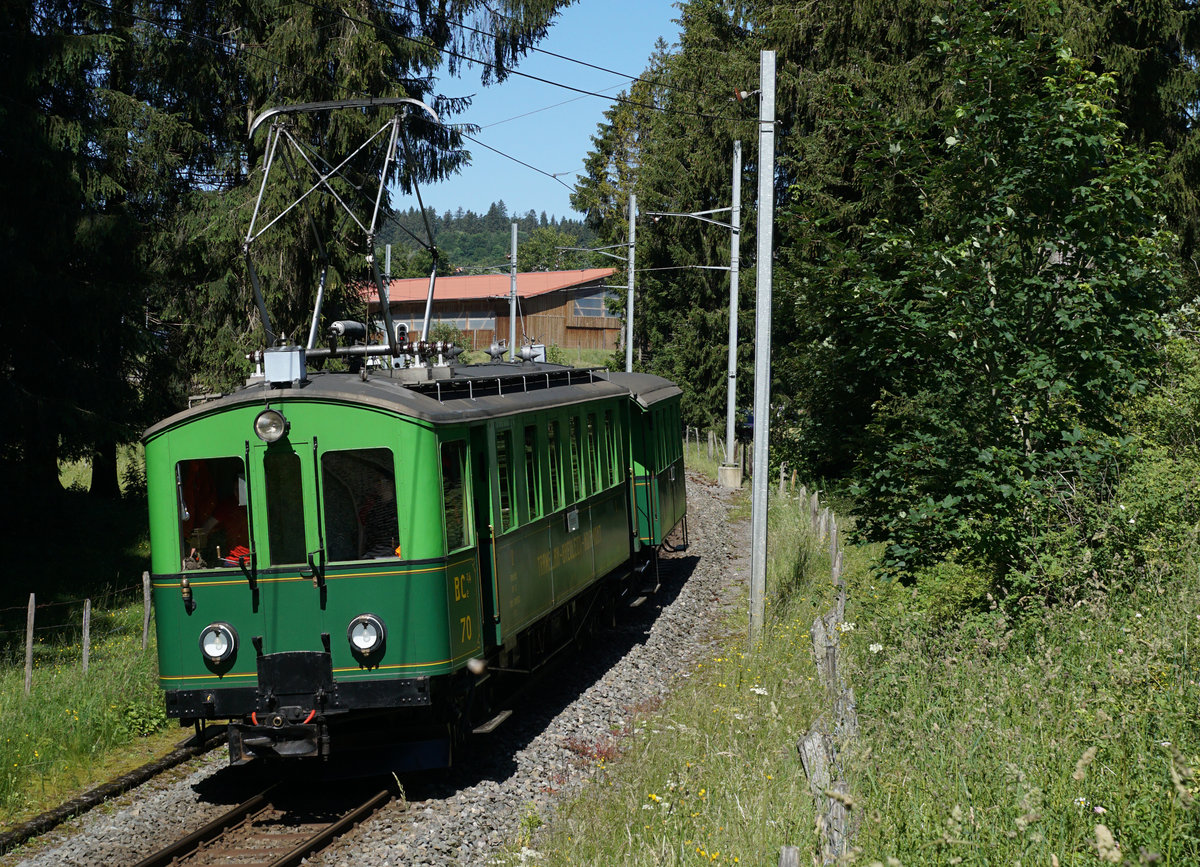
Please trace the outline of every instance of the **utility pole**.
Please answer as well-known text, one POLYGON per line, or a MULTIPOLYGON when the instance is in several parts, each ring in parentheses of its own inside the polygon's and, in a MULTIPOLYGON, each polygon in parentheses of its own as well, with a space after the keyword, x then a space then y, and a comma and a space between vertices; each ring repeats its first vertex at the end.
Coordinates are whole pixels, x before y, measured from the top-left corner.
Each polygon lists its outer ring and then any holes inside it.
MULTIPOLYGON (((740 209, 742 154, 742 142, 736 139, 733 148, 733 165, 732 184, 730 292, 729 309, 729 332, 726 431, 726 447, 725 466, 734 466, 737 368, 738 307, 740 243, 740 209)), ((740 469, 738 473, 740 485, 740 469)))
POLYGON ((626 317, 627 319, 625 372, 632 372, 633 360, 634 316, 634 286, 635 264, 636 214, 636 194, 630 192, 628 210, 629 237, 628 246, 628 275, 626 317))
POLYGON ((517 258, 518 236, 518 223, 514 222, 511 225, 510 281, 510 294, 509 317, 510 321, 509 338, 509 355, 510 361, 517 361, 516 330, 517 306, 517 258))
POLYGON ((752 544, 749 635, 752 649, 761 636, 765 613, 765 577, 767 556, 767 526, 769 422, 770 414, 772 270, 775 150, 775 100, 776 58, 774 50, 763 50, 760 55, 761 81, 759 137, 755 371, 754 387, 752 508, 751 525, 752 544))

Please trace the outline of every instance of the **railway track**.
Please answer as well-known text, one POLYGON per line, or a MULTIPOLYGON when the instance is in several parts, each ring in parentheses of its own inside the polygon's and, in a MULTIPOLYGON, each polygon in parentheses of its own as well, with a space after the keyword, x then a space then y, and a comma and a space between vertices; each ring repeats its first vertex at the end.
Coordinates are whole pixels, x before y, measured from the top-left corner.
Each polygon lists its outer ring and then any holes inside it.
POLYGON ((169 865, 188 865, 192 867, 227 865, 242 867, 286 867, 297 864, 325 848, 393 798, 391 789, 384 785, 367 787, 368 797, 358 797, 342 792, 320 795, 285 789, 282 784, 276 784, 246 800, 203 827, 139 862, 136 867, 165 867, 169 865))

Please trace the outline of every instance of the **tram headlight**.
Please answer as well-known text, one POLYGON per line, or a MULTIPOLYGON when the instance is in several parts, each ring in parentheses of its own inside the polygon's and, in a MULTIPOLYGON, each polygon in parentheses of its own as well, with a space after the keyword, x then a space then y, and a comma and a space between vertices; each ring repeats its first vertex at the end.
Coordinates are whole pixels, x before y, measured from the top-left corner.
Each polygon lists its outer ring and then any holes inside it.
POLYGON ((200 634, 199 643, 202 653, 213 663, 222 663, 228 661, 236 652, 238 641, 236 630, 229 624, 222 622, 216 622, 204 628, 200 634))
POLYGON ((386 629, 382 620, 374 614, 365 613, 357 616, 349 624, 347 636, 353 651, 364 656, 368 655, 381 649, 386 638, 386 629))
POLYGON ((255 434, 263 441, 267 443, 274 443, 283 437, 288 431, 290 424, 280 411, 272 409, 267 409, 258 414, 254 422, 255 434))

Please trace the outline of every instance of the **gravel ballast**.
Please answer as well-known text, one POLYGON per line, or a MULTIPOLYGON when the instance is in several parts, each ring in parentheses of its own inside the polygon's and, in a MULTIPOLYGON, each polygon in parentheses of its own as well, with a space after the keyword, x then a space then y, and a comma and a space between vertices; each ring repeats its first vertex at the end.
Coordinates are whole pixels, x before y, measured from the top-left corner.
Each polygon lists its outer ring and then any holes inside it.
MULTIPOLYGON (((557 803, 576 794, 596 768, 595 757, 627 729, 636 710, 653 707, 703 654, 711 651, 716 631, 748 573, 748 541, 727 524, 730 495, 699 476, 688 474, 689 546, 660 558, 661 590, 621 616, 615 629, 600 631, 586 654, 563 666, 498 729, 474 745, 468 762, 447 772, 403 778, 406 798, 394 801, 310 862, 327 866, 484 864, 514 844, 528 815, 548 819, 557 803)), ((128 865, 228 809, 255 783, 254 772, 229 773, 225 751, 217 750, 63 825, 25 848, 0 859, 0 865, 128 865)))

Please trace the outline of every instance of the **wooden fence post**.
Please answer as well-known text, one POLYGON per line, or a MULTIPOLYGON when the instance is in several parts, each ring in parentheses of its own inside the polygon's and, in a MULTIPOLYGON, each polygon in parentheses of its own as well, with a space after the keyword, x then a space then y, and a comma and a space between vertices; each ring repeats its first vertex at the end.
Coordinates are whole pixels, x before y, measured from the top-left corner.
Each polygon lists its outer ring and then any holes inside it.
POLYGON ((781 850, 779 861, 778 863, 779 867, 800 867, 800 851, 799 847, 793 846, 784 846, 781 850))
POLYGON ((148 640, 151 611, 151 589, 149 572, 143 572, 142 580, 143 584, 144 610, 143 617, 142 650, 146 650, 148 646, 148 640))
POLYGON ((24 690, 25 694, 29 695, 32 683, 33 653, 33 640, 35 616, 35 594, 31 593, 29 597, 27 616, 26 651, 24 690))
POLYGON ((82 627, 82 670, 86 674, 89 668, 90 648, 90 635, 91 601, 89 597, 84 603, 82 627))

